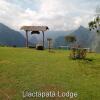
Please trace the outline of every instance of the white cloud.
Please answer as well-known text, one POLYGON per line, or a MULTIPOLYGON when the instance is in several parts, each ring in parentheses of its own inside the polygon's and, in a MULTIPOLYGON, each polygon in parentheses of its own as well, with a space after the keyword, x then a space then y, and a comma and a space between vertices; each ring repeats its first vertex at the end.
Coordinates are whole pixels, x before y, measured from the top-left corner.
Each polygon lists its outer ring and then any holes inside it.
POLYGON ((91 1, 90 2, 85 0, 85 2, 82 1, 84 0, 77 0, 77 3, 76 0, 41 0, 21 0, 0 0, 0 22, 1 22, 8 25, 13 28, 17 30, 19 30, 22 25, 47 25, 49 26, 51 30, 69 30, 75 28, 76 28, 81 24, 85 26, 86 26, 88 22, 93 16, 95 7, 96 7, 95 2, 91 1))
POLYGON ((76 25, 80 25, 81 21, 82 23, 82 18, 79 17, 75 17, 77 18, 73 18, 75 19, 74 22, 76 25))

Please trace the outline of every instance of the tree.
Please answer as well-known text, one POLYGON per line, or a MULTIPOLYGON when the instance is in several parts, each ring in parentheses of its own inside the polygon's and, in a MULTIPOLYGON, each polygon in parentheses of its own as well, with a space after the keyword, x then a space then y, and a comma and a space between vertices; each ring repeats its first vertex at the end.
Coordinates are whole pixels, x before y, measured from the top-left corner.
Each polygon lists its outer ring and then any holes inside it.
POLYGON ((93 20, 88 23, 90 31, 92 30, 97 31, 95 32, 100 34, 100 9, 99 5, 96 9, 96 15, 93 20))
POLYGON ((72 35, 67 35, 66 37, 65 35, 65 40, 70 43, 72 43, 76 42, 76 37, 72 35))
POLYGON ((71 35, 67 35, 66 37, 65 35, 65 39, 67 42, 71 42, 72 43, 76 41, 76 37, 71 35))
POLYGON ((90 29, 90 31, 94 31, 94 34, 95 34, 94 36, 95 39, 94 40, 92 44, 92 49, 95 50, 95 51, 100 53, 100 6, 97 7, 96 12, 94 19, 88 23, 89 29, 90 29), (96 33, 96 34, 95 33, 96 33))
POLYGON ((90 31, 93 30, 95 30, 97 34, 98 32, 100 35, 100 16, 99 15, 95 17, 93 21, 89 22, 89 27, 90 31))

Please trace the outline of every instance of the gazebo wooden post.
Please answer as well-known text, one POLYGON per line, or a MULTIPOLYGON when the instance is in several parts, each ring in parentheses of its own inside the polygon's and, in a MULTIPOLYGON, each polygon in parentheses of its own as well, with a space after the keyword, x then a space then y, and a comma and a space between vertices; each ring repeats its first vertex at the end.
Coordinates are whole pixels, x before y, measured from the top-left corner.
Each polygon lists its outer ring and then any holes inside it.
POLYGON ((44 31, 42 31, 43 35, 43 50, 44 48, 44 31))
POLYGON ((26 30, 26 47, 28 47, 28 30, 26 30))
POLYGON ((50 53, 51 48, 51 44, 52 40, 51 38, 47 38, 48 44, 48 48, 50 53))
POLYGON ((51 48, 50 45, 50 39, 48 42, 49 49, 49 53, 51 48))

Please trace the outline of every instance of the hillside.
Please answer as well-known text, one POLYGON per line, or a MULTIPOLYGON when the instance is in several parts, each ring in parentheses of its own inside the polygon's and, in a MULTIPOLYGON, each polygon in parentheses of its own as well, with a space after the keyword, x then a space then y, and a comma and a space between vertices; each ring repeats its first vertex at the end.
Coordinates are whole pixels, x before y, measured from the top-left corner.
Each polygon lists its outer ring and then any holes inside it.
POLYGON ((74 31, 72 30, 68 31, 47 31, 45 34, 46 37, 49 37, 55 39, 59 37, 60 36, 64 36, 74 31))
POLYGON ((23 35, 17 31, 16 31, 1 23, 0 24, 0 44, 3 45, 11 46, 15 45, 19 47, 21 47, 25 45, 25 39, 23 35))
POLYGON ((65 41, 65 36, 60 36, 56 38, 54 43, 54 47, 57 48, 61 46, 65 46, 69 44, 65 41))
MULTIPOLYGON (((79 95, 76 98, 74 97, 70 99, 75 100, 99 100, 100 98, 100 55, 98 54, 92 53, 88 54, 88 58, 90 58, 93 60, 89 62, 84 60, 73 60, 69 59, 69 51, 57 50, 54 52, 49 53, 46 49, 46 51, 39 51, 31 49, 19 48, 14 48, 0 47, 0 100, 23 100, 23 96, 22 92, 26 90, 33 92, 36 91, 45 91, 43 92, 52 91, 56 91, 54 92, 60 91, 60 93, 69 91, 71 92, 75 92, 79 95)), ((53 98, 38 98, 38 100, 49 100, 47 99, 54 100, 69 100, 69 98, 67 97, 63 98, 65 97, 59 98, 60 97, 55 97, 53 98)), ((33 97, 32 99, 24 98, 26 100, 33 100, 37 99, 33 97)))
POLYGON ((93 33, 88 30, 89 29, 82 27, 84 26, 80 26, 79 28, 71 32, 70 33, 66 32, 68 34, 66 34, 59 36, 55 39, 55 44, 54 42, 56 48, 57 47, 63 45, 68 45, 68 43, 64 40, 65 38, 64 37, 68 35, 74 35, 76 37, 77 41, 77 43, 83 47, 90 47, 91 49, 92 41, 94 40, 93 33))
POLYGON ((75 35, 76 39, 77 39, 77 43, 81 45, 83 47, 91 47, 93 39, 92 34, 94 33, 90 32, 90 30, 86 28, 85 28, 82 26, 79 27, 79 28, 72 33, 71 34, 75 35))
POLYGON ((75 35, 78 41, 78 45, 79 44, 83 47, 88 47, 92 49, 94 51, 98 53, 100 53, 100 34, 95 33, 94 31, 90 31, 89 29, 85 28, 82 26, 80 26, 77 30, 72 33, 74 35, 75 35))

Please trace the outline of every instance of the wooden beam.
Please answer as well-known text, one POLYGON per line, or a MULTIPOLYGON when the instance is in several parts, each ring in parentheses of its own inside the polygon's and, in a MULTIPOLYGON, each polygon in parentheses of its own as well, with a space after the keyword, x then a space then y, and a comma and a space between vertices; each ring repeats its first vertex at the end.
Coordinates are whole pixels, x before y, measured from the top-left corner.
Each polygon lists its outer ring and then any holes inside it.
POLYGON ((47 38, 48 44, 48 48, 50 53, 51 48, 51 44, 52 40, 51 38, 47 38))
POLYGON ((26 47, 28 47, 28 31, 26 29, 26 47))
POLYGON ((44 47, 44 31, 42 31, 43 35, 43 49, 44 47))
POLYGON ((35 31, 45 31, 49 29, 47 26, 22 26, 21 29, 22 30, 35 31))

